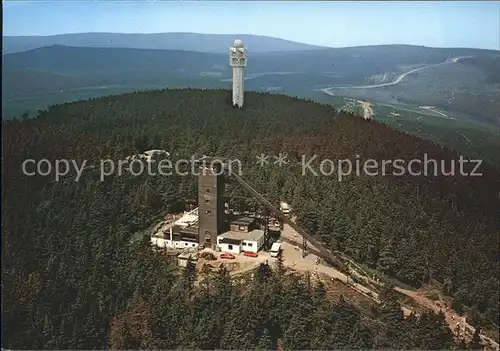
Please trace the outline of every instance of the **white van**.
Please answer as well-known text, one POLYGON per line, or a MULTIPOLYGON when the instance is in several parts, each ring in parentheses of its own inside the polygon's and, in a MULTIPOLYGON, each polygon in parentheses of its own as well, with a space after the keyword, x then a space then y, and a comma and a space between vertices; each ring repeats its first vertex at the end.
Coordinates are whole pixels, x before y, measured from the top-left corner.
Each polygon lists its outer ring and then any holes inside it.
POLYGON ((280 210, 284 215, 285 217, 289 217, 290 215, 291 210, 290 206, 286 203, 284 202, 280 202, 280 210))
POLYGON ((280 254, 282 249, 281 248, 281 243, 277 242, 275 242, 274 244, 273 242, 270 252, 270 256, 273 257, 278 257, 280 254))

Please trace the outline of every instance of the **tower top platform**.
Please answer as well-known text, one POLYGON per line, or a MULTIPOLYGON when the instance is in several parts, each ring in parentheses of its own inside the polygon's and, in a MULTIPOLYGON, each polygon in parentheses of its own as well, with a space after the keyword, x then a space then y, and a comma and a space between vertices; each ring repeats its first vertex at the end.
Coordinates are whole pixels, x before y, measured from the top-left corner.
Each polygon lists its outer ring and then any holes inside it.
POLYGON ((236 39, 233 44, 233 47, 238 48, 243 48, 244 46, 244 44, 242 40, 238 39, 236 39))

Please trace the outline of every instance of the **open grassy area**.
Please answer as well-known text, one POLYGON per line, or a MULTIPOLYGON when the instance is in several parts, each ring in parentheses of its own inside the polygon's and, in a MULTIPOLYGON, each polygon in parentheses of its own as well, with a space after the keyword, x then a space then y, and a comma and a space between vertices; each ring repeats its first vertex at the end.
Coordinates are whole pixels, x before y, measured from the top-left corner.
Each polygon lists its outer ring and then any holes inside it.
POLYGON ((498 150, 499 146, 498 137, 498 131, 488 125, 473 121, 465 115, 457 113, 445 111, 448 116, 457 119, 449 119, 435 115, 430 112, 411 105, 403 105, 375 104, 374 109, 376 114, 374 119, 392 126, 397 129, 434 141, 439 144, 443 145, 469 157, 482 159, 493 165, 498 165, 499 161, 498 150))
MULTIPOLYGON (((450 117, 446 118, 431 110, 425 110, 414 104, 373 102, 366 100, 371 102, 374 111, 373 119, 391 126, 399 130, 427 139, 463 154, 465 158, 479 158, 498 168, 500 161, 499 153, 500 145, 498 138, 499 128, 494 128, 491 124, 478 122, 468 115, 464 113, 436 108, 436 110, 450 117)), ((319 91, 309 97, 314 100, 323 103, 329 104, 361 116, 362 112, 361 104, 350 102, 346 105, 350 98, 345 98, 339 95, 331 96, 319 91)))

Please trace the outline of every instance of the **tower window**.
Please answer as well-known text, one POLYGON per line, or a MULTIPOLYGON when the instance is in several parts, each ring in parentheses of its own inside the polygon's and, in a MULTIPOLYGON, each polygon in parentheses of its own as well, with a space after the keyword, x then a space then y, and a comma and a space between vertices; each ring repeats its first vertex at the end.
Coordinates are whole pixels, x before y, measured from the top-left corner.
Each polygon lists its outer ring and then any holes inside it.
POLYGON ((205 191, 205 193, 208 193, 206 194, 210 193, 210 189, 208 187, 205 191))
POLYGON ((206 210, 205 213, 205 214, 210 215, 211 215, 211 211, 210 210, 206 210))

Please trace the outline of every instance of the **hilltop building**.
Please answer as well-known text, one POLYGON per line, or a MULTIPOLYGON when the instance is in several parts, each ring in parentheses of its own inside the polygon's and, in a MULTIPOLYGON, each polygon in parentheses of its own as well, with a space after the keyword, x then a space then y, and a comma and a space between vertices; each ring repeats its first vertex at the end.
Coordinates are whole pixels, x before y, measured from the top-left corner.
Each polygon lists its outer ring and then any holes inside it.
POLYGON ((130 162, 134 160, 135 159, 144 160, 148 163, 152 161, 154 157, 160 156, 164 156, 169 157, 170 153, 164 150, 156 149, 152 149, 136 155, 126 157, 126 160, 130 162))
POLYGON ((181 249, 189 251, 196 250, 202 247, 209 247, 214 248, 217 246, 223 251, 238 254, 244 251, 257 252, 264 246, 265 234, 257 218, 240 216, 227 216, 224 221, 224 226, 230 230, 223 230, 215 238, 213 247, 198 243, 206 239, 201 225, 202 220, 198 213, 201 213, 200 208, 196 209, 183 215, 180 219, 163 222, 151 236, 151 243, 160 248, 181 249))
POLYGON ((196 250, 200 248, 219 248, 223 251, 239 254, 243 251, 258 252, 263 246, 266 239, 266 232, 261 219, 255 217, 230 215, 226 213, 223 198, 225 186, 223 159, 204 157, 198 161, 199 172, 198 177, 198 208, 179 216, 167 219, 155 228, 151 237, 151 243, 161 248, 196 250))
POLYGON ((247 64, 247 50, 244 46, 244 43, 240 39, 236 39, 233 45, 230 49, 229 61, 233 71, 233 75, 232 80, 233 84, 232 89, 232 98, 233 106, 237 106, 241 108, 244 102, 244 68, 247 64))
POLYGON ((241 253, 242 251, 257 252, 262 248, 265 238, 265 234, 261 227, 257 222, 256 218, 248 217, 236 217, 229 221, 229 231, 225 232, 218 236, 217 242, 222 251, 237 254, 241 253))
POLYGON ((198 207, 190 212, 186 213, 180 218, 176 220, 176 218, 172 218, 163 222, 151 236, 151 243, 159 248, 186 249, 195 249, 199 247, 198 238, 198 207))

